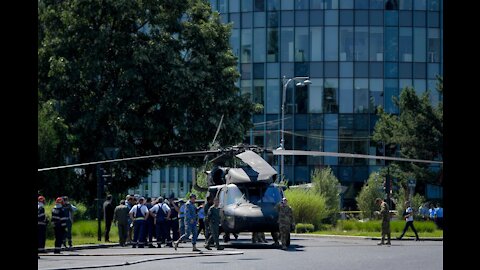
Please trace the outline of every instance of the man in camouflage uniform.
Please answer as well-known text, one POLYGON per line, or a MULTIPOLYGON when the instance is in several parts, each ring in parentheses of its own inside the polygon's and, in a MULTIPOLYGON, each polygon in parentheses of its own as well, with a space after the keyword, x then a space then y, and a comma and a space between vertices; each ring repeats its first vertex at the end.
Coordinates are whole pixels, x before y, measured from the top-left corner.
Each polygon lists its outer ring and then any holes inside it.
POLYGON ((287 241, 289 240, 290 236, 290 228, 295 225, 294 224, 293 213, 291 208, 288 204, 287 198, 283 198, 281 202, 275 206, 275 208, 278 212, 278 220, 280 236, 282 246, 282 250, 286 250, 287 248, 287 241))
POLYGON ((188 238, 192 233, 192 239, 193 251, 200 251, 200 250, 196 248, 197 232, 197 225, 198 217, 196 208, 195 203, 196 199, 196 195, 195 194, 191 194, 190 196, 190 200, 185 204, 185 215, 184 220, 185 228, 185 232, 178 240, 174 242, 174 246, 175 250, 177 250, 179 242, 189 239, 188 238))
POLYGON ((376 211, 376 213, 381 215, 382 219, 382 232, 381 241, 376 244, 380 245, 384 245, 385 236, 387 236, 387 240, 386 245, 391 245, 390 239, 391 241, 390 222, 390 215, 389 208, 386 202, 379 198, 375 199, 376 204, 380 206, 380 212, 376 211))
POLYGON ((205 220, 204 218, 205 226, 205 245, 209 244, 208 243, 212 244, 213 242, 210 241, 210 231, 208 218, 208 214, 209 210, 212 206, 214 202, 212 194, 207 197, 207 201, 204 207, 205 215, 205 220))
POLYGON ((211 250, 210 245, 211 242, 215 242, 215 243, 217 250, 222 250, 225 248, 219 245, 219 234, 220 214, 218 206, 219 204, 219 199, 215 197, 214 201, 214 205, 213 206, 209 208, 207 216, 208 216, 209 229, 210 231, 209 237, 206 241, 205 249, 211 250))

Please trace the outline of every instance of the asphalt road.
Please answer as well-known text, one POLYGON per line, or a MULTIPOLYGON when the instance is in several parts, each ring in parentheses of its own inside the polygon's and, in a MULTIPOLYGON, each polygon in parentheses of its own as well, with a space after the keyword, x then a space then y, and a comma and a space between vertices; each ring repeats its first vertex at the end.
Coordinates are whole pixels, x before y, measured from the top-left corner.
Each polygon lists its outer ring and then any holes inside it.
POLYGON ((382 270, 386 269, 395 270, 415 269, 430 270, 443 269, 443 241, 400 241, 392 240, 392 246, 376 246, 377 241, 361 238, 292 236, 291 247, 286 252, 271 245, 272 241, 267 235, 268 244, 251 244, 248 234, 240 235, 238 240, 225 245, 225 250, 217 251, 214 247, 211 252, 203 248, 203 241, 196 245, 203 253, 191 252, 191 243, 181 244, 177 251, 172 248, 154 248, 134 249, 130 247, 116 247, 96 249, 81 250, 69 252, 65 251, 60 255, 47 254, 42 256, 38 261, 38 269, 98 269, 102 268, 127 270, 160 269, 227 269, 259 269, 263 270, 274 269, 323 269, 382 270))

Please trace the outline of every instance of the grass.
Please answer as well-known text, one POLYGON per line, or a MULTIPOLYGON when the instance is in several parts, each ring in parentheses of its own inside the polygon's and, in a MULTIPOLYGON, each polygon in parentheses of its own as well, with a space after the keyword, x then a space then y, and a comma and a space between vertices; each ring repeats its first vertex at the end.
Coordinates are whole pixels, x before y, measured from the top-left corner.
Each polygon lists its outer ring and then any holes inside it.
MULTIPOLYGON (((330 235, 348 235, 355 236, 378 237, 381 233, 381 221, 369 221, 363 222, 351 220, 340 220, 336 227, 327 226, 322 230, 314 232, 313 234, 330 235)), ((418 233, 420 238, 425 237, 443 237, 443 230, 438 230, 433 222, 429 221, 415 221, 414 225, 418 233)), ((405 221, 390 221, 392 237, 396 237, 400 235, 405 225, 405 221)), ((415 235, 411 229, 406 231, 405 237, 415 237, 415 235)))
MULTIPOLYGON (((72 241, 73 245, 98 244, 104 244, 105 226, 105 224, 102 220, 101 226, 102 238, 101 236, 102 241, 98 241, 98 222, 94 220, 83 220, 81 221, 74 221, 72 228, 72 241)), ((118 227, 112 224, 109 235, 110 235, 110 241, 114 243, 118 243, 119 239, 118 234, 118 227)), ((54 247, 54 238, 53 227, 49 226, 48 230, 49 230, 46 242, 46 247, 54 247)))

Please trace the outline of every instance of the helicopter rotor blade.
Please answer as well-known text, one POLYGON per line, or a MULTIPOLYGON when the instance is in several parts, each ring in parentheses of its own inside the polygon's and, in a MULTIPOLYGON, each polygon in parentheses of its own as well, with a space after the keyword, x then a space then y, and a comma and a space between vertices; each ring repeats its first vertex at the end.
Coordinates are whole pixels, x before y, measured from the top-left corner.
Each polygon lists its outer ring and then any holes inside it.
POLYGON ((292 155, 315 156, 319 156, 340 157, 355 158, 374 159, 387 160, 400 161, 411 162, 426 163, 439 164, 443 164, 443 161, 423 160, 419 159, 415 159, 403 158, 383 156, 367 155, 360 154, 342 153, 328 152, 314 151, 292 150, 273 150, 273 155, 292 155))
POLYGON ((109 163, 126 161, 133 160, 147 159, 154 158, 169 158, 189 156, 201 156, 206 154, 210 154, 222 152, 219 150, 210 150, 208 151, 181 152, 175 153, 162 154, 142 156, 126 158, 119 159, 115 159, 99 161, 83 163, 79 163, 75 164, 61 166, 45 168, 38 169, 37 171, 44 171, 60 169, 75 167, 91 165, 98 164, 102 164, 109 163))

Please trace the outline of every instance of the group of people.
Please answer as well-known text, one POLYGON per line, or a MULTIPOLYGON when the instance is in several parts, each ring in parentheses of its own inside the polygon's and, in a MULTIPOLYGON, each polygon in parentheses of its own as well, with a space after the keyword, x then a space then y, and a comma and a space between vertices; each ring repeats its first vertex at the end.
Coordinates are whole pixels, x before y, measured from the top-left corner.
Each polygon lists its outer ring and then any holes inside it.
MULTIPOLYGON (((56 198, 54 207, 52 210, 51 220, 52 219, 55 237, 55 244, 54 253, 59 254, 62 246, 62 244, 65 248, 72 249, 72 228, 74 213, 77 209, 72 203, 71 205, 67 196, 66 196, 56 198)), ((47 224, 50 222, 45 213, 45 197, 41 195, 38 198, 38 244, 37 248, 39 253, 45 253, 46 232, 47 224)))
MULTIPOLYGON (((115 224, 118 228, 119 242, 122 247, 131 244, 133 248, 155 247, 154 242, 159 249, 162 244, 177 249, 180 243, 185 243, 191 235, 192 251, 200 251, 196 246, 198 234, 203 230, 205 237, 204 247, 210 251, 213 244, 217 250, 225 249, 219 244, 220 224, 219 198, 208 197, 206 203, 197 208, 196 203, 196 195, 192 193, 186 203, 181 199, 176 202, 173 198, 165 199, 159 196, 156 200, 133 195, 127 195, 125 200, 121 200, 119 205, 115 207, 112 203, 112 196, 108 195, 103 205, 105 225, 105 241, 110 243, 110 233, 111 225, 115 224)), ((67 195, 56 199, 54 208, 52 210, 52 221, 54 225, 55 239, 55 246, 54 253, 60 253, 63 244, 67 248, 72 249, 72 240, 71 231, 73 220, 73 214, 77 209, 74 205, 70 204, 67 195)), ((275 207, 279 214, 278 222, 280 231, 272 233, 273 239, 278 246, 280 238, 282 249, 287 249, 291 227, 294 223, 292 210, 285 199, 275 207)), ((45 214, 45 200, 44 196, 38 196, 38 249, 39 253, 45 252, 46 228, 49 221, 45 214)), ((266 242, 264 233, 252 233, 252 242, 266 242)))
POLYGON ((430 220, 435 222, 435 223, 439 229, 443 229, 443 209, 440 204, 441 203, 437 203, 436 206, 432 203, 430 203, 428 208, 428 203, 426 203, 420 206, 418 211, 423 220, 430 220))

